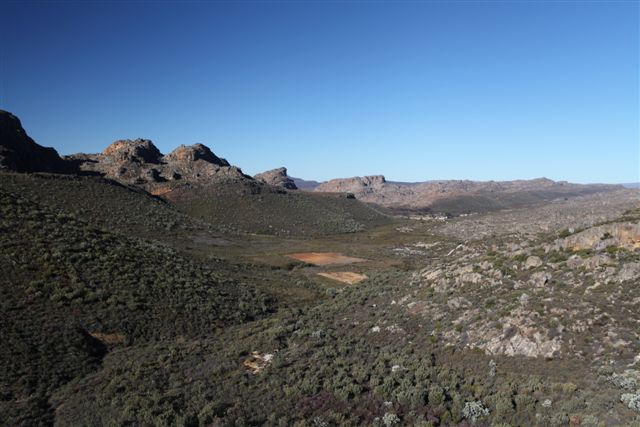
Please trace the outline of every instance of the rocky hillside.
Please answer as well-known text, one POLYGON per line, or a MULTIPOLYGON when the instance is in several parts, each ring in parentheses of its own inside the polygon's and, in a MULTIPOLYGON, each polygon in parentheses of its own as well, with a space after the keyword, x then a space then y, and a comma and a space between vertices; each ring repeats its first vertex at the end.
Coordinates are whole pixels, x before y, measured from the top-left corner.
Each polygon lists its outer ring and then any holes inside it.
POLYGON ((321 184, 313 190, 319 192, 343 192, 352 193, 360 200, 392 208, 417 211, 449 212, 455 214, 511 208, 564 197, 570 197, 618 189, 622 186, 610 185, 586 185, 574 184, 562 181, 557 182, 544 178, 530 180, 498 181, 481 182, 464 180, 435 181, 407 184, 387 182, 382 175, 330 180, 321 184))
MULTIPOLYGON (((51 397, 57 424, 153 424, 159 418, 169 424, 212 425, 387 426, 556 426, 636 426, 640 420, 640 387, 638 319, 640 296, 636 283, 640 277, 637 226, 640 217, 636 191, 585 195, 574 209, 572 199, 540 209, 520 209, 508 217, 488 213, 441 222, 409 220, 362 235, 363 246, 358 246, 358 235, 344 240, 353 256, 377 242, 381 245, 368 252, 369 262, 359 264, 369 279, 340 289, 327 289, 327 297, 304 309, 279 312, 270 318, 227 327, 222 334, 125 348, 107 354, 101 368, 59 390, 51 397), (529 222, 537 233, 514 236, 517 225, 529 222), (406 262, 378 270, 371 263, 401 258, 406 262), (565 218, 564 212, 582 210, 590 203, 596 207, 580 217, 565 218), (487 235, 465 233, 480 224, 495 231, 487 235), (590 250, 568 248, 577 240, 589 246, 590 250)), ((298 266, 291 270, 302 286, 313 286, 318 267, 298 266)), ((305 243, 320 248, 329 241, 305 239, 305 243)), ((282 242, 289 249, 292 239, 282 242)))
POLYGON ((55 149, 42 147, 29 137, 18 118, 12 114, 6 111, 0 110, 0 170, 7 170, 21 172, 42 172, 65 173, 71 170, 71 166, 59 156, 55 149))
POLYGON ((293 179, 287 175, 287 169, 284 167, 271 170, 255 175, 254 178, 259 181, 276 187, 281 187, 287 189, 296 190, 297 187, 293 179))

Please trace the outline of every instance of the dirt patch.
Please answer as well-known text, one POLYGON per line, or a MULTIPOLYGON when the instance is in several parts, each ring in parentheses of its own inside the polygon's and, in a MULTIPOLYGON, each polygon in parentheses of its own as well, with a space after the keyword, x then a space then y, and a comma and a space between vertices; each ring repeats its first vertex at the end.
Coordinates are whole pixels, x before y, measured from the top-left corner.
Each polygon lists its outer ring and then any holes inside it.
POLYGON ((94 338, 100 341, 106 345, 115 345, 124 343, 126 340, 126 336, 122 334, 116 333, 108 334, 97 332, 90 332, 89 334, 94 338))
POLYGON ((256 351, 253 351, 250 356, 249 356, 242 361, 243 366, 251 373, 256 374, 260 372, 273 360, 274 354, 269 353, 267 354, 262 354, 256 351))
POLYGON ((305 253, 297 253, 286 255, 288 257, 311 264, 320 266, 331 265, 345 265, 353 263, 366 261, 365 259, 345 256, 339 253, 331 252, 309 252, 305 253))
POLYGON ((158 187, 150 191, 151 194, 155 196, 162 196, 169 193, 173 191, 173 188, 172 188, 168 186, 163 186, 165 187, 158 187))
POLYGON ((318 275, 347 284, 355 284, 360 282, 368 278, 366 275, 358 273, 352 272, 328 272, 324 273, 318 273, 318 275))

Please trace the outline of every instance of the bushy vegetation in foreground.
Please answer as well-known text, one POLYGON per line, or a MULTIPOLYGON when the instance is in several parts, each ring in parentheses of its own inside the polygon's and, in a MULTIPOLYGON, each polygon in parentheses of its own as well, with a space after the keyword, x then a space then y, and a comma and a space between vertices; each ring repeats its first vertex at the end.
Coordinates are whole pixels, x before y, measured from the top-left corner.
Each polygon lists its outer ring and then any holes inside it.
POLYGON ((618 402, 620 393, 601 373, 580 362, 491 357, 477 351, 460 350, 430 339, 429 329, 419 325, 402 310, 388 304, 401 290, 392 283, 406 280, 402 272, 379 276, 336 294, 333 298, 312 308, 281 313, 269 319, 228 328, 222 335, 201 339, 130 347, 107 356, 102 370, 67 385, 52 399, 59 408, 57 421, 62 425, 84 424, 95 425, 110 420, 118 424, 203 426, 208 425, 235 426, 245 425, 304 426, 410 425, 429 426, 564 426, 577 421, 591 426, 631 423, 635 416, 618 402), (272 361, 256 374, 242 364, 253 352, 273 355, 272 361))
POLYGON ((96 228, 85 221, 53 209, 21 194, 1 189, 0 194, 0 343, 0 410, 3 425, 35 424, 49 420, 52 415, 47 396, 61 384, 95 369, 111 344, 134 344, 156 340, 210 335, 227 325, 260 317, 269 310, 269 299, 250 286, 233 279, 223 271, 225 265, 220 262, 208 267, 185 258, 169 247, 96 228))

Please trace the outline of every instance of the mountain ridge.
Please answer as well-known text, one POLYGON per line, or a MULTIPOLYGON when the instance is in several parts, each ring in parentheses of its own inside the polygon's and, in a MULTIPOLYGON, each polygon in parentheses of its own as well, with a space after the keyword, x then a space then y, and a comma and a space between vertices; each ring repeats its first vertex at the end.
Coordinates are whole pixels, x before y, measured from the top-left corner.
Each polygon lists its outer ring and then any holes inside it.
POLYGON ((54 148, 43 148, 26 134, 17 116, 5 111, 0 111, 0 167, 10 170, 29 172, 46 172, 100 175, 128 185, 140 187, 154 195, 180 199, 196 199, 206 186, 205 194, 210 194, 211 190, 249 194, 269 192, 305 190, 317 193, 341 193, 353 196, 361 201, 401 211, 419 211, 457 214, 517 207, 561 197, 568 197, 624 188, 618 185, 598 184, 578 184, 541 178, 529 180, 494 181, 442 180, 408 183, 387 181, 384 175, 374 175, 333 179, 321 183, 288 177, 286 168, 282 167, 250 176, 217 155, 205 144, 181 145, 165 155, 148 139, 124 139, 113 142, 100 153, 89 154, 81 153, 60 157, 54 148))
POLYGON ((455 214, 481 210, 483 204, 490 210, 524 205, 540 200, 549 200, 560 197, 569 197, 603 191, 611 191, 623 188, 622 186, 605 184, 575 184, 564 181, 554 181, 547 178, 538 178, 530 180, 488 181, 455 180, 437 181, 429 181, 407 185, 403 183, 388 182, 383 175, 367 176, 328 180, 314 188, 313 192, 347 192, 353 194, 359 200, 380 205, 389 208, 412 210, 454 211, 455 214), (456 201, 460 206, 452 206, 456 201))

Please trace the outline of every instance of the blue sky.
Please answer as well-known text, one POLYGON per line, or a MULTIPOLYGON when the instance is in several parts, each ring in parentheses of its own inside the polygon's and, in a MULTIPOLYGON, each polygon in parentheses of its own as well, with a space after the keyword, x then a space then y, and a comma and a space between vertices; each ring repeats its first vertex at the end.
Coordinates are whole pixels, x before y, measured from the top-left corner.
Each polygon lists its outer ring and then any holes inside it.
POLYGON ((19 115, 28 133, 42 145, 54 147, 63 154, 100 151, 115 139, 142 137, 152 139, 164 153, 181 144, 204 143, 249 174, 287 165, 290 175, 316 180, 381 173, 391 180, 468 179, 489 180, 546 177, 577 182, 640 182, 639 87, 639 2, 603 1, 321 2, 21 2, 0 4, 0 107, 19 115))

